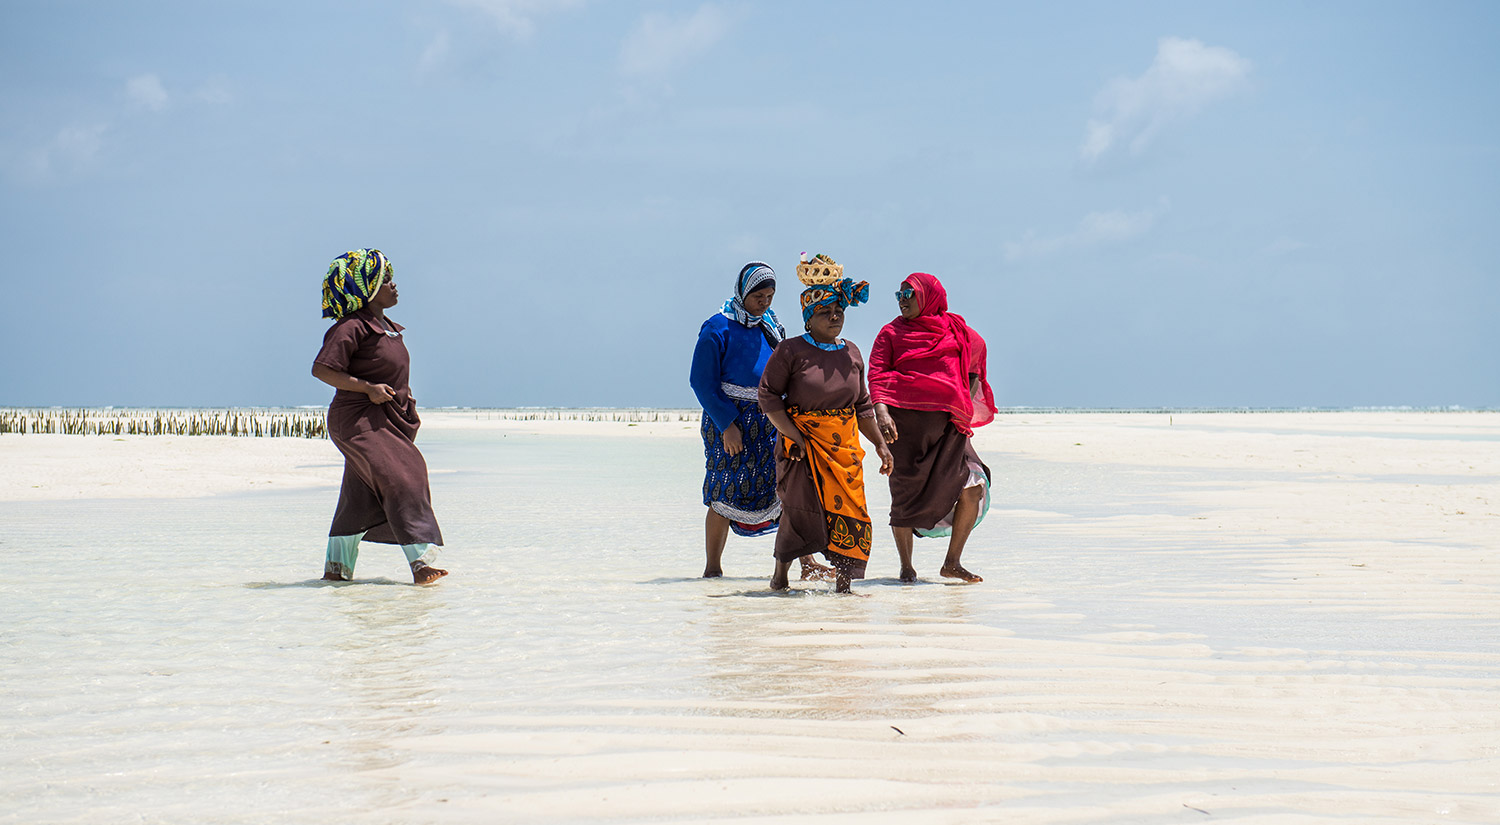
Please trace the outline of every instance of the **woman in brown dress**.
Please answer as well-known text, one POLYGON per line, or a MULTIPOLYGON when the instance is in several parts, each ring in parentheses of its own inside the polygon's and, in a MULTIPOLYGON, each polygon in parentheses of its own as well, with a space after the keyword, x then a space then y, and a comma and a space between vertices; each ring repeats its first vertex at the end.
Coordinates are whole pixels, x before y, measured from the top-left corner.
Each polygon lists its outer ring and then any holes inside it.
POLYGON ((876 337, 870 360, 870 385, 879 429, 891 446, 896 466, 889 478, 892 503, 890 522, 901 562, 901 581, 916 581, 912 557, 914 535, 950 538, 940 575, 977 583, 983 578, 963 568, 961 558, 969 534, 989 509, 990 472, 969 443, 974 428, 991 422, 997 410, 987 381, 985 341, 958 315, 947 311, 947 293, 937 278, 925 273, 912 273, 897 294, 902 315, 886 325, 876 337))
POLYGON ((874 411, 866 385, 863 356, 853 344, 840 338, 846 307, 867 301, 868 283, 844 279, 836 284, 812 287, 802 292, 803 315, 808 334, 782 341, 766 363, 758 390, 758 405, 780 433, 777 454, 777 491, 782 508, 775 550, 776 566, 769 586, 774 590, 787 590, 790 562, 811 553, 823 553, 835 570, 836 592, 849 592, 851 579, 864 577, 871 547, 872 532, 864 491, 860 434, 873 444, 881 460, 881 473, 891 472, 892 456, 875 424, 874 411))
POLYGON ((432 545, 442 546, 441 533, 433 513, 426 464, 414 441, 420 422, 408 383, 410 357, 402 339, 403 327, 385 316, 384 311, 399 302, 390 261, 377 249, 361 249, 345 253, 332 263, 323 284, 323 316, 335 319, 313 364, 312 375, 337 389, 327 413, 328 433, 346 460, 340 496, 329 533, 324 580, 351 581, 361 540, 401 545, 417 584, 430 584, 448 573, 429 564, 432 545))

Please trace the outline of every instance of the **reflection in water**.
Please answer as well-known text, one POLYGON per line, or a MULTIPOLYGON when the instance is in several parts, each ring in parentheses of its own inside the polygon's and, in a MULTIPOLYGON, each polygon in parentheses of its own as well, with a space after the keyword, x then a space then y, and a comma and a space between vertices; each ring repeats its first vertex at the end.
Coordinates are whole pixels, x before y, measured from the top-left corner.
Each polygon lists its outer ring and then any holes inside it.
POLYGON ((707 657, 701 679, 708 695, 725 703, 725 715, 776 715, 822 719, 852 719, 933 713, 929 701, 904 695, 893 689, 910 682, 900 653, 908 648, 926 646, 932 641, 923 626, 965 624, 971 611, 966 587, 912 587, 895 599, 866 599, 835 596, 816 598, 811 590, 802 599, 749 602, 741 598, 713 599, 703 642, 707 657))
MULTIPOLYGON (((433 734, 439 729, 431 714, 439 706, 439 693, 428 674, 444 672, 446 657, 442 624, 433 620, 433 612, 444 603, 440 588, 410 588, 393 599, 391 589, 356 585, 337 588, 325 626, 311 630, 325 635, 327 692, 332 702, 338 706, 343 729, 330 740, 336 747, 330 768, 358 777, 365 772, 398 768, 410 757, 390 745, 397 738, 433 734)), ((375 783, 368 789, 377 804, 396 805, 410 800, 410 794, 389 783, 375 783)))

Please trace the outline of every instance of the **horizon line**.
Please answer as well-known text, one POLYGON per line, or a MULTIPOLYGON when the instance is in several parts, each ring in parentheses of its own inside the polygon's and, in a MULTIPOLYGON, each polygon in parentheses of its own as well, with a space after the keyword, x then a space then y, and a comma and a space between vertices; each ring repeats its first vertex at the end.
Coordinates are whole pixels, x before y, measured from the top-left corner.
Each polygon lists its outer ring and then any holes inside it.
MULTIPOLYGON (((1229 405, 1209 406, 1122 406, 1013 405, 996 408, 998 415, 1058 412, 1073 413, 1160 414, 1181 413, 1292 412, 1497 412, 1500 407, 1452 405, 1360 405, 1338 406, 1314 405, 1280 406, 1229 405)), ((39 412, 74 411, 105 412, 158 411, 322 411, 328 409, 326 404, 311 405, 159 405, 145 406, 123 405, 0 405, 0 412, 34 411, 39 412)), ((702 412, 700 407, 664 406, 562 406, 554 405, 466 406, 460 405, 422 406, 417 409, 436 412, 503 411, 538 412, 561 411, 597 412, 624 411, 694 413, 702 412)))

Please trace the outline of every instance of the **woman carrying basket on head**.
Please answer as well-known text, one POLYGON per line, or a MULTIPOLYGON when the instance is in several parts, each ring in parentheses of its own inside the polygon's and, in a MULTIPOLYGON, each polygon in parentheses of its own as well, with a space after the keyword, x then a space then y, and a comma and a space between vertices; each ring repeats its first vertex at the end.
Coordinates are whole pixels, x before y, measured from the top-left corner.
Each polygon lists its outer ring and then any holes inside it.
POLYGON ((875 424, 874 411, 866 386, 863 356, 853 344, 840 338, 846 309, 868 299, 868 284, 845 278, 833 283, 808 287, 800 297, 807 334, 782 342, 765 366, 759 389, 759 404, 781 435, 777 456, 777 491, 783 506, 775 550, 776 564, 769 586, 774 590, 787 589, 790 560, 812 553, 823 552, 836 571, 836 591, 849 592, 851 579, 863 578, 871 549, 872 531, 864 491, 860 433, 876 447, 883 473, 889 473, 893 460, 875 424))

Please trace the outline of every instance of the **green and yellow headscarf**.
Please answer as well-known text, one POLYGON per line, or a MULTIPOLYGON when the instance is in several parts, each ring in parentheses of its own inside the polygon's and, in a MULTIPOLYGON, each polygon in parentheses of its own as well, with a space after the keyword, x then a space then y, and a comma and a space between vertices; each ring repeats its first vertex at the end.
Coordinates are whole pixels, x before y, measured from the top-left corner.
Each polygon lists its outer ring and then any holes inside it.
POLYGON ((323 317, 339 319, 362 308, 393 275, 393 266, 384 254, 377 249, 357 249, 345 253, 333 260, 323 281, 323 317))

